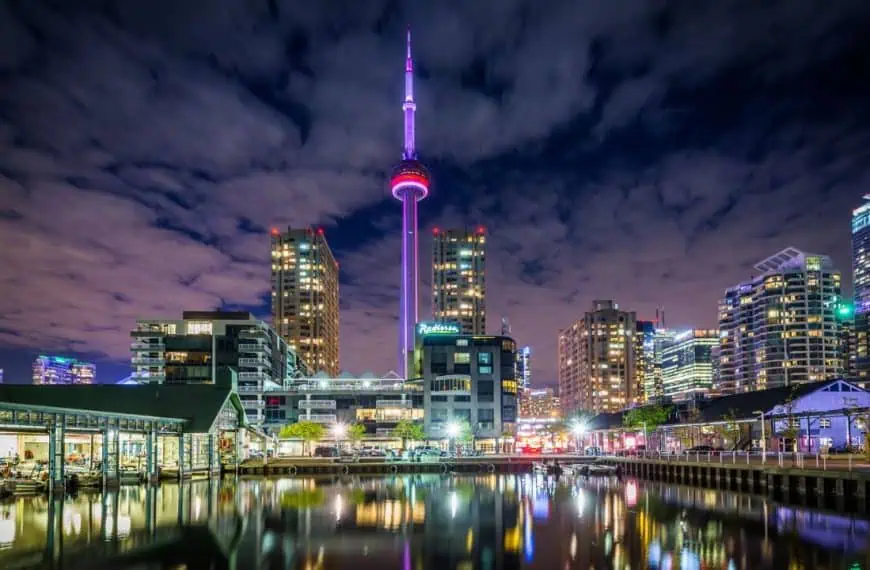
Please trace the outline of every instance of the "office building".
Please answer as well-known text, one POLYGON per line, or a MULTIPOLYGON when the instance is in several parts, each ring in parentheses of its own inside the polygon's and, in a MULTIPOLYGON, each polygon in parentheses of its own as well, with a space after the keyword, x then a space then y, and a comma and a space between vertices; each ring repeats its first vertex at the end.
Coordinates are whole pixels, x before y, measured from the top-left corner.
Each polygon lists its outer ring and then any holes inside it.
POLYGON ((433 229, 432 289, 433 301, 433 320, 459 323, 462 334, 485 334, 486 326, 485 280, 486 240, 484 227, 480 227, 475 231, 433 229))
POLYGON ((528 389, 525 393, 524 398, 520 400, 520 418, 527 419, 557 419, 562 417, 561 405, 558 397, 552 388, 547 388, 543 389, 528 389))
POLYGON ((694 329, 676 334, 672 343, 664 347, 661 358, 662 366, 663 394, 673 401, 692 399, 696 396, 708 394, 712 387, 713 373, 712 348, 719 346, 719 335, 717 330, 694 329))
POLYGON ((96 383, 96 368, 95 364, 58 356, 40 355, 35 359, 32 367, 33 373, 32 379, 34 385, 91 384, 96 383))
POLYGON ((579 410, 595 412, 608 412, 617 411, 642 401, 645 394, 637 379, 635 341, 637 322, 636 313, 620 310, 617 304, 610 300, 595 300, 591 311, 585 313, 584 317, 560 333, 558 342, 559 376, 559 390, 563 411, 567 415, 579 410))
POLYGON ((660 395, 660 382, 656 375, 656 345, 655 341, 656 335, 655 324, 651 321, 644 321, 638 320, 636 324, 635 345, 635 366, 636 382, 642 389, 641 403, 654 401, 660 395))
POLYGON ((731 394, 836 378, 843 374, 839 326, 836 313, 840 290, 840 275, 828 256, 809 254, 793 248, 788 248, 755 265, 760 275, 728 289, 719 304, 720 349, 718 394, 731 394))
POLYGON ((284 425, 301 421, 309 421, 326 424, 330 429, 337 424, 351 425, 357 423, 366 427, 367 436, 373 437, 390 438, 397 423, 402 420, 423 421, 423 393, 420 385, 405 381, 393 372, 381 378, 371 373, 365 373, 359 376, 343 373, 337 377, 330 377, 322 371, 313 376, 300 378, 285 388, 268 390, 265 394, 265 427, 276 433, 284 425))
POLYGON ((471 427, 480 449, 495 449, 503 435, 514 433, 517 416, 517 381, 515 376, 516 346, 512 338, 499 336, 462 335, 458 325, 446 326, 440 323, 420 323, 417 327, 418 338, 415 360, 423 384, 426 434, 435 440, 448 437, 447 425, 467 423, 471 427))
POLYGON ((235 384, 249 421, 257 426, 265 421, 263 393, 268 389, 287 388, 296 378, 312 374, 294 350, 266 323, 245 312, 215 311, 185 311, 179 320, 161 319, 138 320, 136 328, 132 332, 132 380, 143 383, 172 384, 235 384))
POLYGON ((272 305, 272 324, 276 331, 310 368, 337 376, 339 369, 339 267, 327 242, 323 229, 289 229, 283 233, 274 228, 271 235, 272 279, 271 287, 272 305))
POLYGON ((413 364, 415 341, 415 327, 418 320, 419 309, 418 226, 418 202, 428 197, 432 179, 427 169, 417 158, 415 130, 415 119, 416 107, 413 84, 413 62, 411 50, 411 38, 409 29, 407 36, 404 76, 404 95, 402 104, 404 124, 403 148, 402 159, 393 169, 390 178, 390 187, 393 197, 402 202, 402 237, 400 303, 398 345, 398 367, 400 375, 404 378, 409 378, 413 364))
POLYGON ((862 205, 853 210, 851 221, 853 282, 854 294, 854 349, 852 354, 854 365, 854 379, 862 384, 870 382, 870 193, 863 197, 862 205))

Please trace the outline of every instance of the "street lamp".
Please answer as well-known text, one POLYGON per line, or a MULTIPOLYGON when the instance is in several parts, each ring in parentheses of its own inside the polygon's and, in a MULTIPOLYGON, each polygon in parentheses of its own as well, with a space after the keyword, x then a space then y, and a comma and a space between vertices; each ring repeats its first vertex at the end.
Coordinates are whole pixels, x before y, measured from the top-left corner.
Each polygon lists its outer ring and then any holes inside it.
POLYGON ((587 427, 585 423, 579 420, 573 420, 570 427, 572 433, 575 437, 575 444, 577 448, 577 452, 580 453, 581 441, 582 436, 585 434, 587 427))
POLYGON ((446 431, 448 438, 449 450, 453 447, 455 438, 460 434, 460 427, 457 423, 453 422, 449 422, 446 426, 446 431))
POLYGON ((762 463, 766 463, 766 435, 765 428, 764 411, 757 410, 752 413, 760 415, 761 425, 761 441, 762 459, 762 463))
POLYGON ((340 449, 341 441, 347 433, 347 426, 342 423, 336 423, 333 427, 333 434, 336 442, 336 446, 340 449))

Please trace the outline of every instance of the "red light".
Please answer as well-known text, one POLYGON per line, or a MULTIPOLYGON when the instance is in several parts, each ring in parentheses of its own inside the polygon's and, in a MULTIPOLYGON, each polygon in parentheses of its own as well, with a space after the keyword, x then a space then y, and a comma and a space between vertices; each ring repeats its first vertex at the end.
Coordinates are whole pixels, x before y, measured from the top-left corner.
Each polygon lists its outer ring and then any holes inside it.
POLYGON ((391 181, 392 188, 400 184, 408 182, 413 183, 418 183, 428 189, 429 181, 427 177, 413 173, 403 173, 394 177, 391 181))
POLYGON ((279 229, 274 227, 270 229, 271 235, 275 236, 279 235, 279 229))
POLYGON ((477 231, 478 234, 484 234, 485 232, 485 227, 481 225, 482 226, 478 226, 477 231))
POLYGON ((317 234, 320 235, 324 235, 324 229, 321 227, 320 226, 317 230, 317 234))
POLYGON ((438 235, 440 231, 438 227, 434 227, 432 231, 433 231, 433 235, 438 235))

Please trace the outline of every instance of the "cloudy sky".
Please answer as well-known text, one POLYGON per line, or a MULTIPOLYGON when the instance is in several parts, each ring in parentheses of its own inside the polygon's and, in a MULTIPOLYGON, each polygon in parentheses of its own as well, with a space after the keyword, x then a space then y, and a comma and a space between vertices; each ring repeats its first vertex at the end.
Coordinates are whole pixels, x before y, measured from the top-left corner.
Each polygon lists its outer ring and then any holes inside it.
MULTIPOLYGON (((103 382, 122 376, 129 353, 129 330, 137 317, 176 317, 183 309, 244 308, 268 316, 268 227, 322 225, 341 264, 341 367, 382 372, 394 366, 398 306, 400 210, 385 187, 385 175, 400 156, 404 27, 413 26, 417 65, 418 149, 435 176, 434 190, 420 211, 422 228, 485 224, 490 235, 487 301, 491 330, 508 315, 518 342, 533 346, 536 383, 555 383, 556 336, 597 298, 610 298, 650 319, 661 305, 671 326, 714 326, 716 301, 725 287, 752 275, 754 263, 787 246, 833 255, 849 283, 849 212, 870 187, 870 47, 866 39, 870 9, 867 0, 676 1, 439 0, 435 1, 127 0, 0 1, 0 361, 9 382, 26 375, 35 350, 80 355, 98 360, 103 382)), ((424 285, 422 313, 429 312, 429 292, 424 285)), ((427 261, 431 243, 424 239, 421 258, 427 261)))

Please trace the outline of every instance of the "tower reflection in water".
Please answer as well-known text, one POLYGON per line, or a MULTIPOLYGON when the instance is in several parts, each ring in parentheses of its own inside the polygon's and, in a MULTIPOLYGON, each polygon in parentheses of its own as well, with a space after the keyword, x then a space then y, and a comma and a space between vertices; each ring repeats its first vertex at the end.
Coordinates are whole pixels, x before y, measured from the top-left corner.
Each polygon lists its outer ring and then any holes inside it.
POLYGON ((669 485, 607 479, 555 479, 533 475, 460 477, 419 475, 376 478, 202 481, 154 488, 124 487, 115 493, 87 494, 51 501, 44 497, 20 498, 0 505, 0 568, 161 568, 180 564, 189 568, 374 569, 381 570, 557 568, 755 569, 764 568, 863 568, 870 541, 870 524, 860 518, 780 505, 761 497, 669 485))

